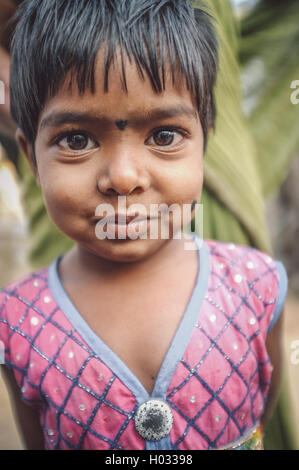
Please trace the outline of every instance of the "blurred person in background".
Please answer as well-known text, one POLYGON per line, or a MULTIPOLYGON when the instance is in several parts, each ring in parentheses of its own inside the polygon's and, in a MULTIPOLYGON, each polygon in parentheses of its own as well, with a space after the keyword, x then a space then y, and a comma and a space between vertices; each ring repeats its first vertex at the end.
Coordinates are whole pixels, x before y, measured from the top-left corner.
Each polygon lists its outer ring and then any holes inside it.
POLYGON ((3 83, 5 88, 5 102, 0 107, 0 132, 1 134, 0 141, 8 137, 14 139, 16 128, 16 126, 11 117, 10 112, 9 85, 10 58, 9 55, 9 40, 11 32, 7 26, 9 20, 15 12, 17 2, 13 2, 13 0, 1 0, 0 9, 0 79, 3 83))
MULTIPOLYGON (((269 0, 236 2, 247 14, 237 22, 233 14, 232 3, 228 0, 205 0, 218 21, 217 26, 220 43, 220 70, 216 92, 216 104, 221 101, 222 105, 217 110, 216 133, 211 136, 205 160, 205 184, 201 202, 204 206, 204 237, 250 245, 272 254, 272 247, 265 217, 265 197, 278 188, 286 175, 289 164, 299 147, 299 135, 295 131, 295 107, 290 104, 290 82, 299 76, 299 60, 295 53, 295 46, 299 31, 299 6, 297 0, 269 0), (243 77, 245 101, 242 96, 240 77, 243 77)), ((23 198, 30 229, 30 260, 32 267, 37 268, 47 265, 58 255, 67 251, 73 244, 59 232, 49 219, 46 213, 40 191, 24 158, 13 142, 15 127, 9 112, 9 98, 7 94, 5 107, 0 106, 0 138, 8 155, 16 163, 23 185, 23 198)), ((274 449, 295 448, 289 413, 287 389, 284 385, 275 412, 265 432, 265 448, 274 449)), ((1 47, 0 52, 0 77, 8 91, 10 29, 5 26, 20 1, 2 0, 0 10, 1 47)), ((199 3, 193 0, 194 8, 199 3)))

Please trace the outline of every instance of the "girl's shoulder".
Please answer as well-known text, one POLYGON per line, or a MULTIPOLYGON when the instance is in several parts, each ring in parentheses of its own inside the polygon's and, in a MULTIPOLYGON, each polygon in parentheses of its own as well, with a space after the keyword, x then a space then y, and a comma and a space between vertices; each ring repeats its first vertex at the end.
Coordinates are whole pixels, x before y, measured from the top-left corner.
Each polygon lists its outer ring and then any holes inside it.
POLYGON ((229 270, 231 274, 234 270, 233 268, 241 270, 245 274, 245 278, 252 277, 250 274, 256 277, 259 273, 261 279, 262 278, 273 275, 278 275, 278 280, 282 277, 287 278, 286 270, 282 262, 267 253, 260 250, 254 247, 240 244, 219 241, 217 240, 206 239, 205 241, 210 255, 211 262, 214 268, 217 268, 217 264, 222 269, 229 270))
POLYGON ((246 265, 247 268, 252 269, 258 269, 276 264, 282 264, 281 262, 275 259, 269 254, 258 249, 254 247, 240 244, 209 239, 205 239, 205 242, 211 254, 216 260, 222 257, 223 259, 238 265, 246 265))
POLYGON ((254 247, 208 239, 209 240, 205 240, 209 253, 210 259, 210 289, 217 288, 224 296, 228 297, 232 300, 231 305, 237 305, 241 302, 243 309, 247 308, 249 313, 255 311, 256 315, 263 327, 265 335, 270 332, 282 312, 288 289, 288 279, 286 270, 283 263, 270 255, 254 247))
MULTIPOLYGON (((32 328, 36 328, 40 322, 41 317, 46 314, 47 307, 47 303, 50 299, 47 294, 48 288, 48 268, 42 268, 24 276, 20 279, 9 284, 0 290, 0 347, 7 352, 11 342, 17 342, 15 338, 25 338, 29 335, 32 328), (16 336, 14 333, 18 333, 16 336)), ((14 345, 18 350, 19 344, 14 345)))
POLYGON ((33 307, 38 301, 47 287, 48 281, 48 269, 47 267, 32 272, 0 289, 0 313, 4 309, 9 312, 13 311, 15 312, 20 310, 17 306, 25 305, 28 309, 29 305, 33 307))

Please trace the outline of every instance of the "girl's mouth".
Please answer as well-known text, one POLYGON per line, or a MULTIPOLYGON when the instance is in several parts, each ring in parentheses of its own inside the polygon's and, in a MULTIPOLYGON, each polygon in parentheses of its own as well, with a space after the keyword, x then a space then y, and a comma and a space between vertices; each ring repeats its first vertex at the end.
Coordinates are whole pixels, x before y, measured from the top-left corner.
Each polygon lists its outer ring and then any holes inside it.
POLYGON ((100 238, 117 239, 134 239, 138 238, 142 235, 148 234, 147 233, 150 223, 157 224, 158 217, 130 216, 116 214, 115 216, 103 217, 94 217, 93 219, 96 224, 96 232, 101 232, 102 236, 98 237, 100 238), (107 236, 103 236, 104 234, 107 236))

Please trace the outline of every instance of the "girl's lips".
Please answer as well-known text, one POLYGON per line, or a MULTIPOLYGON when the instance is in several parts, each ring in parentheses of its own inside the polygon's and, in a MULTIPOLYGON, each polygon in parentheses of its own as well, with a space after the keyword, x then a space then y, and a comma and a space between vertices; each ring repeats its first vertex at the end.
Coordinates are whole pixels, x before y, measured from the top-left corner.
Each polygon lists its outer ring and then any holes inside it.
POLYGON ((115 216, 103 217, 93 217, 93 221, 95 222, 104 221, 102 222, 106 224, 121 225, 127 225, 134 220, 134 224, 137 223, 145 221, 154 220, 158 218, 156 216, 152 217, 138 216, 128 216, 116 214, 115 216))
POLYGON ((128 224, 132 221, 138 217, 138 222, 140 221, 148 220, 148 218, 143 216, 127 216, 119 214, 116 214, 114 218, 114 216, 106 218, 107 223, 110 223, 119 225, 123 225, 128 224))
POLYGON ((120 223, 114 223, 114 221, 108 223, 104 222, 102 225, 106 227, 104 230, 108 236, 105 238, 112 239, 130 239, 135 240, 141 236, 147 234, 150 222, 149 218, 144 218, 141 220, 135 222, 133 217, 130 222, 122 224, 120 223))
POLYGON ((148 231, 150 222, 152 221, 156 223, 159 218, 155 217, 129 216, 121 218, 116 216, 109 217, 94 217, 93 219, 94 223, 98 224, 103 227, 98 229, 108 235, 104 238, 113 239, 131 239, 135 240, 142 235, 145 235, 148 231))

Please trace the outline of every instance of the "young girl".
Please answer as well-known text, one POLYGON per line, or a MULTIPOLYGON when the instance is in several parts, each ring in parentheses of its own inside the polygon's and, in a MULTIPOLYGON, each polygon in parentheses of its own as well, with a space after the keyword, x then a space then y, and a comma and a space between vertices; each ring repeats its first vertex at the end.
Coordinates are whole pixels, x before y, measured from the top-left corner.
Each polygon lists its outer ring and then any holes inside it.
POLYGON ((108 449, 117 450, 262 448, 262 427, 271 412, 278 388, 280 368, 280 317, 287 289, 287 278, 283 265, 256 249, 199 238, 195 234, 187 244, 181 232, 192 217, 178 220, 171 208, 175 207, 179 215, 200 200, 203 180, 203 156, 209 130, 214 124, 213 90, 217 66, 217 43, 209 15, 202 9, 194 11, 186 0, 116 0, 71 1, 28 0, 21 8, 12 48, 11 104, 13 116, 18 125, 17 138, 32 167, 43 193, 48 212, 58 228, 75 242, 75 247, 50 265, 3 289, 0 299, 0 339, 5 347, 4 376, 10 391, 21 433, 28 449, 108 449), (161 236, 164 227, 169 228, 169 236, 161 236), (163 210, 154 212, 155 204, 163 210))

